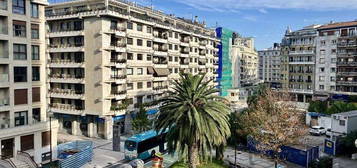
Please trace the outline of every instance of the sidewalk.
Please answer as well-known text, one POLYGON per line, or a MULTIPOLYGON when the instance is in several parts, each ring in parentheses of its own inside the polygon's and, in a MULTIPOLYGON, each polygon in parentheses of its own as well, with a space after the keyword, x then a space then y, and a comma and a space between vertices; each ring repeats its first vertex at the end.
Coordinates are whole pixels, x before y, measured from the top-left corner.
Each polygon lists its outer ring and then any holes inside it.
MULTIPOLYGON (((263 157, 259 155, 242 151, 237 151, 237 165, 246 168, 274 168, 275 166, 274 161, 268 158, 263 157)), ((227 148, 224 153, 225 158, 224 158, 226 162, 230 162, 230 163, 234 164, 235 160, 234 150, 231 148, 227 148)), ((279 163, 284 166, 286 167, 284 168, 301 168, 303 167, 294 164, 286 163, 279 163)))

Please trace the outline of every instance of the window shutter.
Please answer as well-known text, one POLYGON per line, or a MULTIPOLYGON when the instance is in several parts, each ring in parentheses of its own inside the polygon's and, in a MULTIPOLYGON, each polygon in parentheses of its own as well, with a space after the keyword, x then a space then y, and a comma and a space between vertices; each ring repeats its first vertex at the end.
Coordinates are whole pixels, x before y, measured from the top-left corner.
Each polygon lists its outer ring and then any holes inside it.
POLYGON ((25 151, 29 150, 34 149, 34 135, 32 134, 33 135, 21 136, 21 151, 25 151))
POLYGON ((27 89, 18 89, 14 90, 14 103, 15 105, 26 104, 28 103, 28 96, 27 89))
POLYGON ((41 96, 40 91, 40 87, 36 87, 38 88, 32 88, 32 102, 40 102, 41 97, 40 94, 41 96))

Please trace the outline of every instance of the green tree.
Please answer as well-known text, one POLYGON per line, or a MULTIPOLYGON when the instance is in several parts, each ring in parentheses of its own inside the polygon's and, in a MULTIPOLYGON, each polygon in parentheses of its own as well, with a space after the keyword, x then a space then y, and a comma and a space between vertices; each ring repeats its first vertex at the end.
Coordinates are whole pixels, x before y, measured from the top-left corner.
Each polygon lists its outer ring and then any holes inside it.
POLYGON ((142 106, 141 105, 139 111, 135 117, 132 122, 133 130, 138 133, 141 132, 147 131, 147 130, 151 129, 152 125, 151 121, 148 118, 148 116, 144 107, 142 106))
POLYGON ((327 113, 328 106, 327 101, 311 101, 309 104, 308 111, 311 112, 323 113, 327 113))
POLYGON ((344 154, 350 155, 357 152, 357 149, 355 145, 355 142, 357 138, 357 131, 354 131, 348 134, 347 135, 347 136, 342 138, 341 141, 341 150, 339 151, 344 151, 344 154))
POLYGON ((337 101, 333 103, 327 110, 327 114, 333 114, 337 113, 346 112, 354 110, 357 110, 357 106, 353 103, 346 103, 342 101, 337 101))
POLYGON ((250 111, 249 110, 249 109, 247 109, 243 111, 238 113, 231 113, 229 123, 230 121, 231 136, 228 140, 228 144, 232 146, 235 146, 239 144, 243 144, 246 145, 247 141, 247 137, 249 134, 246 130, 244 122, 245 117, 244 119, 243 116, 250 111))
POLYGON ((158 118, 155 124, 156 131, 169 128, 167 136, 169 152, 177 152, 188 159, 188 164, 190 168, 195 168, 200 163, 200 159, 205 159, 211 151, 214 148, 226 143, 226 138, 230 136, 229 119, 230 108, 227 105, 225 99, 217 95, 218 90, 211 84, 213 80, 205 81, 205 75, 180 74, 180 79, 174 81, 172 91, 169 91, 168 96, 161 100, 162 104, 158 118))
POLYGON ((266 94, 267 86, 264 84, 259 84, 255 89, 252 95, 248 96, 247 101, 248 106, 251 107, 251 106, 256 104, 258 102, 258 98, 263 95, 266 94))

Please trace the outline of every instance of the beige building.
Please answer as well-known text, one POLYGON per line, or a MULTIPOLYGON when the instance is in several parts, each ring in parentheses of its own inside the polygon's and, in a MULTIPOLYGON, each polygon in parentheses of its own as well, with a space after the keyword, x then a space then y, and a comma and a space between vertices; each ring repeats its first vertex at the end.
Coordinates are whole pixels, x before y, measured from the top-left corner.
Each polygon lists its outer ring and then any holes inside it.
POLYGON ((260 51, 258 51, 259 57, 259 80, 264 82, 265 83, 270 84, 268 85, 272 88, 280 88, 281 86, 280 81, 281 77, 280 68, 281 70, 280 64, 281 66, 281 56, 280 52, 281 52, 280 44, 274 42, 274 46, 260 51))
POLYGON ((52 136, 50 136, 50 123, 47 117, 46 90, 46 82, 45 29, 45 19, 44 14, 47 1, 39 0, 0 0, 0 148, 0 152, 1 158, 0 163, 0 167, 5 166, 11 162, 18 166, 31 164, 30 154, 36 163, 43 163, 50 159, 50 140, 52 138, 53 158, 56 158, 57 130, 58 125, 57 120, 52 120, 51 124, 52 128, 52 136))
POLYGON ((84 135, 92 137, 112 138, 112 124, 122 125, 122 131, 130 131, 130 124, 131 116, 137 111, 139 106, 143 105, 148 109, 155 109, 157 105, 157 99, 163 96, 169 87, 169 81, 178 78, 180 72, 202 73, 207 72, 206 79, 215 79, 218 59, 216 45, 219 41, 216 37, 214 30, 205 28, 205 24, 168 15, 156 10, 122 0, 94 0, 90 1, 74 1, 50 5, 46 10, 48 26, 48 44, 49 76, 48 85, 50 89, 49 99, 51 110, 60 121, 60 130, 76 135, 84 135))
POLYGON ((231 50, 232 54, 232 75, 233 79, 232 83, 233 87, 228 91, 229 93, 227 99, 231 101, 235 105, 233 106, 241 108, 247 106, 246 101, 248 96, 252 94, 256 84, 259 83, 258 78, 258 53, 255 49, 254 42, 254 38, 247 38, 238 36, 233 39, 232 48, 231 50))

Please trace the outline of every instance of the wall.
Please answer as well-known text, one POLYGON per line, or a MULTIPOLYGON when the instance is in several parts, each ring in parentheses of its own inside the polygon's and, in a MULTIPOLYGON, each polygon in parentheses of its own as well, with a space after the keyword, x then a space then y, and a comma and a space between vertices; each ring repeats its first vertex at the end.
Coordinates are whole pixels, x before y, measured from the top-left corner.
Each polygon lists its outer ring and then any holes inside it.
POLYGON ((355 117, 350 117, 348 118, 348 122, 346 123, 347 125, 347 132, 349 133, 353 131, 356 131, 357 129, 357 116, 353 116, 355 117))

